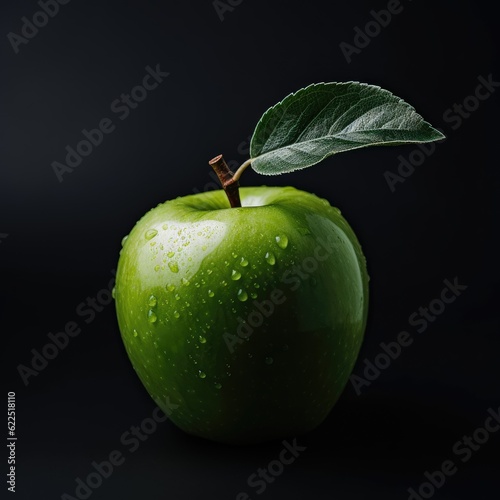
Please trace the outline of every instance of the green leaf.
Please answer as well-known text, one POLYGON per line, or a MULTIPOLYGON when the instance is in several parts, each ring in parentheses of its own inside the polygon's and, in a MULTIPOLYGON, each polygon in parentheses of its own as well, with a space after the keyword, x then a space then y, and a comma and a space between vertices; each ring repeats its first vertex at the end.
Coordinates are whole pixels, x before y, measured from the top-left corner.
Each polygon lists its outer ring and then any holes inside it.
POLYGON ((379 87, 356 82, 324 83, 314 84, 289 95, 266 112, 259 121, 252 137, 250 148, 253 169, 260 174, 275 175, 309 167, 336 153, 376 145, 399 145, 407 143, 422 143, 443 139, 444 135, 435 129, 418 114, 415 109, 388 91, 379 87))

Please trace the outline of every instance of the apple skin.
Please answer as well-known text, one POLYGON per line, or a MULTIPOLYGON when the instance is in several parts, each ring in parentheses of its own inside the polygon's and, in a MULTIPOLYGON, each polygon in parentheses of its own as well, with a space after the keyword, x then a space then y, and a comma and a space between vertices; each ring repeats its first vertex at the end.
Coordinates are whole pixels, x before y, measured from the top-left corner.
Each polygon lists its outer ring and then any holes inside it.
POLYGON ((289 187, 240 188, 242 208, 230 208, 223 190, 182 197, 159 205, 139 220, 124 243, 119 258, 115 294, 118 323, 126 350, 136 372, 152 398, 177 426, 190 434, 216 441, 236 444, 253 443, 299 435, 315 428, 324 420, 344 389, 357 358, 365 330, 368 304, 368 278, 365 259, 356 236, 338 209, 314 195, 289 187), (264 315, 258 304, 272 310, 268 301, 279 296, 271 314, 264 315), (247 326, 263 323, 248 330, 240 325, 248 319, 247 326))

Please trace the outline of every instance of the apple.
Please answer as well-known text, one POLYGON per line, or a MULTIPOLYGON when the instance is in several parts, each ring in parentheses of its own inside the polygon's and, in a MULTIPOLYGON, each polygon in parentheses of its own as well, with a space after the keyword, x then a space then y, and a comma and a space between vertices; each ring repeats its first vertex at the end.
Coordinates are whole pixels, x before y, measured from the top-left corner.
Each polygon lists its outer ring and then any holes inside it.
POLYGON ((314 429, 325 419, 345 387, 359 352, 366 326, 368 303, 368 280, 366 262, 356 236, 338 208, 312 194, 289 187, 259 187, 239 189, 239 179, 247 166, 264 175, 277 175, 309 167, 334 154, 370 146, 431 142, 445 138, 409 105, 385 89, 357 82, 316 83, 289 95, 264 113, 256 126, 250 144, 250 156, 233 174, 220 154, 209 162, 220 180, 223 190, 182 197, 160 204, 140 219, 124 242, 117 269, 115 296, 118 321, 124 345, 134 368, 152 398, 177 426, 190 434, 225 443, 251 443, 296 436, 314 429))
POLYGON ((182 197, 159 205, 139 220, 124 243, 119 260, 115 292, 117 316, 124 345, 134 368, 150 395, 177 426, 190 434, 226 443, 251 443, 297 435, 313 429, 323 421, 341 394, 356 361, 365 329, 368 301, 368 278, 364 256, 356 236, 338 209, 312 194, 289 187, 241 188, 241 207, 230 208, 223 190, 182 197))

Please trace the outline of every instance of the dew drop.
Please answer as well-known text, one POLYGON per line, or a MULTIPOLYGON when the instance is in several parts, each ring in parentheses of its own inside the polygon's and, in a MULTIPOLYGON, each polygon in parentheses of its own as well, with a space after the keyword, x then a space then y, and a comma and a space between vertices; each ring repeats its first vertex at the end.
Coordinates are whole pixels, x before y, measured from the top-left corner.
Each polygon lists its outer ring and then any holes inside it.
POLYGON ((239 256, 234 252, 232 252, 232 254, 233 258, 237 258, 239 256))
POLYGON ((128 238, 128 235, 127 235, 123 237, 121 241, 121 246, 123 247, 128 238))
POLYGON ((222 384, 218 382, 216 383, 215 384, 215 388, 219 390, 222 388, 222 384))
POLYGON ((196 282, 195 285, 196 288, 200 288, 200 283, 196 282))
POLYGON ((170 258, 174 257, 175 253, 171 251, 170 250, 167 254, 168 257, 170 258))
POLYGON ((179 270, 178 265, 176 262, 172 262, 172 261, 168 263, 168 265, 169 269, 174 273, 178 273, 179 270))
POLYGON ((227 283, 224 279, 221 283, 222 286, 227 286, 227 283))
POLYGON ((162 227, 163 230, 167 230, 168 229, 168 225, 167 224, 163 224, 162 227))
POLYGON ((175 294, 175 298, 176 300, 180 300, 180 298, 181 298, 179 294, 175 294))
POLYGON ((155 265, 154 267, 154 271, 158 272, 160 269, 160 265, 155 265))
POLYGON ((150 309, 148 312, 148 321, 151 323, 155 323, 157 321, 157 317, 155 313, 150 309))
POLYGON ((177 311, 174 311, 173 315, 177 320, 180 316, 180 313, 176 310, 177 311))
POLYGON ((239 280, 241 278, 241 274, 240 272, 236 270, 232 270, 231 279, 237 281, 235 280, 239 280))
POLYGON ((137 329, 136 331, 134 328, 133 332, 133 336, 136 338, 138 335, 137 329))
POLYGON ((248 261, 245 257, 242 257, 240 261, 240 265, 243 267, 244 267, 248 266, 249 262, 248 261))
POLYGON ((208 290, 208 296, 210 297, 214 297, 215 293, 211 290, 208 290))
POLYGON ((166 287, 167 291, 172 292, 175 290, 175 286, 172 284, 167 284, 166 287))
POLYGON ((199 341, 201 344, 205 344, 207 341, 205 337, 200 335, 199 337, 199 341))
POLYGON ((184 278, 181 279, 181 284, 185 286, 188 286, 190 283, 188 279, 184 278))
POLYGON ((256 299, 258 297, 257 293, 253 292, 251 292, 250 295, 252 299, 256 299))
POLYGON ((260 289, 260 287, 259 283, 255 282, 254 285, 254 287, 258 289, 259 287, 260 289))
POLYGON ((276 237, 275 239, 278 246, 283 249, 286 249, 288 245, 288 237, 284 234, 282 233, 277 236, 276 237))
POLYGON ((113 287, 112 292, 112 298, 114 299, 116 296, 116 287, 113 287))
POLYGON ((273 364, 273 360, 274 361, 272 357, 267 357, 265 358, 265 362, 268 366, 269 365, 273 364))
POLYGON ((276 261, 274 254, 271 252, 267 252, 265 256, 265 258, 266 262, 270 265, 274 265, 276 261))
POLYGON ((150 229, 146 231, 145 236, 146 240, 150 240, 155 237, 158 233, 159 232, 155 229, 150 229))
POLYGON ((206 376, 205 372, 204 372, 200 370, 198 373, 199 378, 204 379, 206 378, 206 376))
POLYGON ((240 289, 237 294, 238 299, 243 302, 247 300, 248 299, 248 295, 246 291, 242 289, 240 289))
POLYGON ((155 307, 157 304, 157 300, 155 296, 153 295, 152 294, 149 298, 148 305, 151 307, 155 307))

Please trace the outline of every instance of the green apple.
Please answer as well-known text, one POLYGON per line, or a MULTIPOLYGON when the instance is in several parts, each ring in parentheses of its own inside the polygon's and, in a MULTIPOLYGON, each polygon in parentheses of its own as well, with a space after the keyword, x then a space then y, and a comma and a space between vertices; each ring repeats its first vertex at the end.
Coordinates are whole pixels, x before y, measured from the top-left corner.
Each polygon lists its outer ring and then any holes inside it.
POLYGON ((356 236, 338 209, 314 195, 292 188, 257 187, 240 189, 242 207, 230 208, 224 191, 214 191, 175 199, 155 207, 137 223, 124 243, 118 264, 115 297, 119 326, 128 355, 136 372, 151 396, 177 426, 190 434, 227 443, 250 443, 301 434, 315 428, 323 421, 341 394, 356 361, 365 329, 368 301, 368 279, 365 260, 356 236))
POLYGON ((115 293, 118 321, 125 347, 135 370, 151 396, 177 426, 191 434, 226 443, 250 443, 298 435, 316 427, 324 420, 344 389, 359 352, 366 324, 368 303, 368 278, 365 259, 355 234, 338 209, 314 195, 292 188, 242 188, 240 197, 239 179, 248 165, 259 174, 276 175, 307 168, 334 154, 370 146, 431 142, 445 138, 404 101, 382 88, 357 82, 313 84, 290 95, 266 111, 257 124, 250 143, 250 156, 233 174, 220 154, 209 162, 217 174, 223 190, 178 198, 155 207, 136 224, 124 244, 119 261, 115 293))

